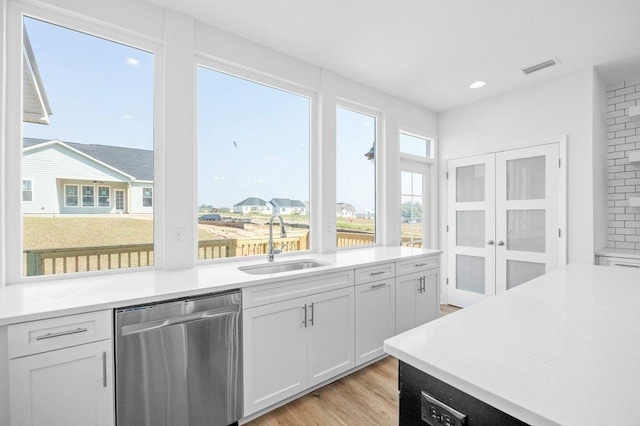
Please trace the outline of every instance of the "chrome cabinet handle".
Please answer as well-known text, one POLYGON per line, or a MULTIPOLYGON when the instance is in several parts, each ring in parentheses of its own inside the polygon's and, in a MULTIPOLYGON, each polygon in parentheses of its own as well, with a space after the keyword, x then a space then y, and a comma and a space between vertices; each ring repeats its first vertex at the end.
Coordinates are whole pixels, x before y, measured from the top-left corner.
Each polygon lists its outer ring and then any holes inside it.
POLYGON ((385 271, 377 271, 375 272, 371 272, 370 274, 371 276, 380 275, 385 273, 385 271))
POLYGON ((65 331, 54 333, 48 333, 44 335, 38 336, 37 335, 36 340, 41 340, 53 338, 68 335, 81 333, 89 331, 88 330, 88 328, 77 328, 77 329, 65 331))
POLYGON ((314 324, 314 303, 310 303, 311 313, 309 321, 311 326, 315 325, 314 324))
POLYGON ((415 267, 427 266, 429 264, 425 262, 423 263, 421 263, 415 264, 415 267))
POLYGON ((613 265, 617 266, 633 268, 640 268, 640 265, 638 265, 624 264, 616 263, 613 265))
POLYGON ((487 245, 494 245, 494 240, 489 240, 487 243, 487 245))
POLYGON ((371 286, 372 289, 379 288, 386 286, 386 283, 378 283, 380 284, 375 284, 371 286))
POLYGON ((305 310, 304 311, 304 320, 301 322, 303 323, 305 328, 307 327, 307 305, 305 304, 301 309, 305 310))
POLYGON ((102 354, 103 374, 103 387, 106 388, 107 386, 107 355, 106 351, 103 351, 102 354))
POLYGON ((497 244, 497 246, 504 246, 504 242, 502 241, 498 241, 497 244))

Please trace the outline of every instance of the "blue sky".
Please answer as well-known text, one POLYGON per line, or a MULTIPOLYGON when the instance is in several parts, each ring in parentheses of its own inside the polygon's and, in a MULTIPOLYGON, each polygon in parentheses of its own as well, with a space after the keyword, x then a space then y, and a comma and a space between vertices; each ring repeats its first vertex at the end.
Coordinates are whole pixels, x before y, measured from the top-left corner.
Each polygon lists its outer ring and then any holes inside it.
MULTIPOLYGON (((197 95, 198 179, 197 204, 211 204, 217 207, 230 207, 248 197, 256 196, 268 200, 272 198, 288 198, 309 201, 309 152, 311 103, 310 99, 205 68, 199 66, 197 95)), ((25 17, 25 23, 53 113, 49 126, 24 123, 24 136, 91 144, 102 144, 153 150, 153 54, 148 52, 25 17)), ((359 211, 374 210, 374 165, 363 156, 371 147, 375 137, 375 121, 372 117, 338 108, 337 201, 351 203, 359 211)))

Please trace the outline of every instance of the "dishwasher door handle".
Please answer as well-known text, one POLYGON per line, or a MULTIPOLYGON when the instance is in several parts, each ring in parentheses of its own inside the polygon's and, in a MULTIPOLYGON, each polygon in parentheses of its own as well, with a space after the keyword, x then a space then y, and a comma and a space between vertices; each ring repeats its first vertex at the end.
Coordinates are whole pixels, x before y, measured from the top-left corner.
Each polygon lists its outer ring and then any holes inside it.
POLYGON ((122 327, 121 335, 124 336, 149 331, 200 320, 213 318, 219 316, 237 313, 241 310, 239 305, 231 305, 225 307, 213 309, 195 313, 159 320, 129 325, 122 327))

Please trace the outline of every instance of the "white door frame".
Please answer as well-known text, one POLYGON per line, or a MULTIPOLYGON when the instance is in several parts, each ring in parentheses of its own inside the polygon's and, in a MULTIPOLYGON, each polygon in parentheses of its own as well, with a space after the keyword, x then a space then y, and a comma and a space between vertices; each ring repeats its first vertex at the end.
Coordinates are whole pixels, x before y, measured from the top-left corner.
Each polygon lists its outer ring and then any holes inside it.
POLYGON ((439 228, 440 246, 443 250, 441 270, 443 271, 442 286, 440 293, 440 304, 448 304, 447 280, 448 262, 447 256, 448 250, 447 244, 448 236, 446 230, 448 218, 448 207, 447 202, 448 198, 447 177, 447 163, 451 160, 468 157, 488 154, 555 143, 559 143, 560 177, 560 200, 559 211, 560 219, 559 221, 561 233, 560 238, 560 266, 567 264, 567 246, 568 242, 567 233, 567 213, 568 209, 567 202, 567 135, 561 137, 552 139, 542 140, 504 146, 491 149, 486 149, 441 157, 439 169, 443 172, 440 175, 440 223, 439 228))

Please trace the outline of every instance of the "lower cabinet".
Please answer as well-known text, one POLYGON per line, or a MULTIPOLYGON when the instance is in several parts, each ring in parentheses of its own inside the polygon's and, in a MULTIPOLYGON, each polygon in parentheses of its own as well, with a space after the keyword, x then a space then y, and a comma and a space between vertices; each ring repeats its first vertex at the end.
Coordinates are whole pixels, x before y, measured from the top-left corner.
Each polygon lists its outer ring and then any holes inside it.
POLYGON ((396 299, 396 326, 395 333, 399 334, 408 330, 437 318, 439 313, 438 293, 439 273, 439 269, 432 269, 426 271, 413 273, 396 277, 396 289, 395 293, 396 299))
POLYGON ((99 341, 10 360, 11 412, 11 426, 108 426, 114 424, 113 374, 113 349, 111 340, 99 341))
POLYGON ((355 334, 356 338, 355 350, 356 354, 356 366, 374 359, 384 354, 383 344, 384 340, 395 335, 395 283, 393 278, 389 279, 360 285, 355 287, 356 330, 355 334))
POLYGON ((243 310, 244 396, 244 416, 248 416, 309 388, 354 367, 354 287, 340 289, 243 310))

